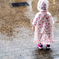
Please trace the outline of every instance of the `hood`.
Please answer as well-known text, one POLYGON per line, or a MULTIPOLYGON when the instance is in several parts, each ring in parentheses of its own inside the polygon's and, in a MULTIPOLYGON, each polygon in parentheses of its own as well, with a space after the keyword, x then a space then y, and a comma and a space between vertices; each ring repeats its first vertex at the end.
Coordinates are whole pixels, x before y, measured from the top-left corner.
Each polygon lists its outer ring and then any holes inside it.
POLYGON ((40 11, 47 11, 48 10, 48 6, 49 4, 48 0, 39 0, 37 5, 37 9, 40 11))

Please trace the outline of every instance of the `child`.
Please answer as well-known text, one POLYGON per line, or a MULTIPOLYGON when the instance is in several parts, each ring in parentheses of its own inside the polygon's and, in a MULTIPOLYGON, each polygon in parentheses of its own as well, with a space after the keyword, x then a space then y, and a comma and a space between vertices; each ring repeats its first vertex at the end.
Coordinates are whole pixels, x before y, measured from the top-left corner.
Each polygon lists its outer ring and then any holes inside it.
POLYGON ((34 35, 34 42, 36 42, 37 43, 39 48, 42 49, 43 45, 43 43, 44 41, 47 46, 47 48, 50 48, 50 43, 53 42, 54 38, 53 37, 53 26, 54 22, 51 15, 48 11, 48 7, 49 3, 47 0, 39 0, 37 7, 37 8, 40 12, 37 13, 34 19, 32 24, 33 26, 32 25, 32 30, 36 29, 35 30, 34 35))

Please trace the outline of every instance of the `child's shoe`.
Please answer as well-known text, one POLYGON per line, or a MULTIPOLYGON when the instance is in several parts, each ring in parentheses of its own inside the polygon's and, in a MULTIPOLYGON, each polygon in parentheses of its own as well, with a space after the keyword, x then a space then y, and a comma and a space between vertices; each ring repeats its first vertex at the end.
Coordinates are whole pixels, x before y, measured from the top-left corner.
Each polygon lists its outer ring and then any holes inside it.
POLYGON ((42 44, 38 44, 39 49, 42 49, 43 47, 43 45, 42 44))
POLYGON ((50 49, 51 48, 50 44, 47 44, 47 49, 50 49))

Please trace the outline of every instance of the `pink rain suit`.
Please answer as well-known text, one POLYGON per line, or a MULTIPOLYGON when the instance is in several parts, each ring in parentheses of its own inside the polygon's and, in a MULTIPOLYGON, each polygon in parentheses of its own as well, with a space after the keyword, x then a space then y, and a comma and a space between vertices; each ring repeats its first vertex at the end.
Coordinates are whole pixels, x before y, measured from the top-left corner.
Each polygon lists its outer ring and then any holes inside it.
POLYGON ((37 7, 37 9, 41 12, 39 12, 36 14, 34 19, 32 25, 35 26, 34 38, 34 42, 39 43, 46 42, 44 43, 49 44, 54 41, 53 32, 53 26, 54 22, 52 17, 50 13, 48 12, 48 8, 49 2, 46 0, 39 0, 37 7))

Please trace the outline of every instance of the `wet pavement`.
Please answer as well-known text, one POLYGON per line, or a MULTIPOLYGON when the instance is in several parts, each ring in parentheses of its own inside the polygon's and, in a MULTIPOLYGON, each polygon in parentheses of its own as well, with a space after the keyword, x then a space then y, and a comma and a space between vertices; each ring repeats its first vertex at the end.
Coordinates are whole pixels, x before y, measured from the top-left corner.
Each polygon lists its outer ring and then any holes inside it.
POLYGON ((58 4, 59 0, 51 0, 53 1, 49 0, 50 4, 49 10, 52 15, 55 22, 54 29, 54 36, 55 40, 54 43, 51 44, 51 49, 49 50, 44 50, 46 49, 42 50, 38 50, 40 49, 36 46, 38 45, 33 42, 33 36, 34 38, 33 33, 31 29, 31 24, 33 19, 35 15, 38 11, 36 7, 38 0, 37 1, 33 0, 19 0, 21 1, 17 0, 1 0, 0 3, 0 59, 59 59, 59 25, 58 27, 59 23, 59 2, 58 4), (12 8, 10 4, 10 3, 15 2, 24 2, 26 1, 31 5, 29 6, 24 7, 20 7, 12 8))

